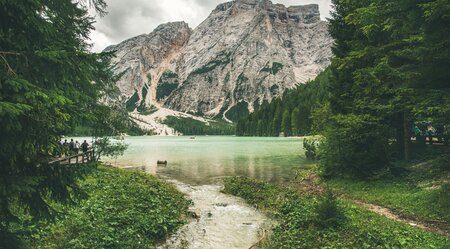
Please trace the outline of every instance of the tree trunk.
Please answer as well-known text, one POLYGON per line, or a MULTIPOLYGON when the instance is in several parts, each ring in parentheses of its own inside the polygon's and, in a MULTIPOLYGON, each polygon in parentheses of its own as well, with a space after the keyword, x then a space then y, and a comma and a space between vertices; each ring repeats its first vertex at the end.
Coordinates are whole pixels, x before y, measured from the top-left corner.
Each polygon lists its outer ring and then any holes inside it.
POLYGON ((405 161, 409 161, 410 159, 410 144, 411 136, 410 127, 409 116, 409 112, 410 111, 406 110, 403 113, 403 130, 404 154, 404 159, 405 161))

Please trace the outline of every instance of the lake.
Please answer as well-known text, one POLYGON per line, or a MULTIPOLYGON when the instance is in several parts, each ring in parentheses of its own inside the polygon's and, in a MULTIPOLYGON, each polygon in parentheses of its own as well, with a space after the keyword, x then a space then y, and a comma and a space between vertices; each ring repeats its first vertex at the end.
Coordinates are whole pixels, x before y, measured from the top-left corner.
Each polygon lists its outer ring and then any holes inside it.
POLYGON ((297 169, 311 166, 311 162, 305 158, 301 139, 295 138, 240 137, 230 136, 196 136, 194 140, 187 136, 170 137, 156 136, 144 136, 140 137, 126 137, 125 141, 129 146, 124 155, 115 159, 103 159, 108 163, 120 167, 133 167, 144 171, 173 179, 189 184, 198 185, 215 183, 218 179, 228 176, 248 176, 259 179, 278 182, 294 178, 297 169), (157 165, 158 160, 167 160, 167 165, 157 165))

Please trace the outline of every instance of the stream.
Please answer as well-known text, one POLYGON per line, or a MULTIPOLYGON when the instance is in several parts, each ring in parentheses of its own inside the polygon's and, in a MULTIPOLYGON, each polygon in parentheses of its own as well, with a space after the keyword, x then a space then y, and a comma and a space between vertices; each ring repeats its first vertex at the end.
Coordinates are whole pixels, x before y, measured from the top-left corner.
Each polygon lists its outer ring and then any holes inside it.
POLYGON ((130 145, 124 156, 114 159, 109 159, 105 161, 117 167, 141 170, 160 177, 171 183, 193 201, 190 211, 192 219, 158 248, 181 248, 198 249, 211 248, 218 249, 249 248, 257 242, 263 235, 263 230, 270 228, 271 220, 253 207, 245 203, 242 199, 222 193, 221 181, 224 177, 235 176, 246 176, 273 182, 281 182, 292 178, 296 171, 301 168, 310 167, 310 163, 305 159, 301 139, 293 138, 256 138, 225 136, 170 137, 126 137, 125 142, 130 145), (167 160, 167 165, 158 165, 157 160, 167 160))

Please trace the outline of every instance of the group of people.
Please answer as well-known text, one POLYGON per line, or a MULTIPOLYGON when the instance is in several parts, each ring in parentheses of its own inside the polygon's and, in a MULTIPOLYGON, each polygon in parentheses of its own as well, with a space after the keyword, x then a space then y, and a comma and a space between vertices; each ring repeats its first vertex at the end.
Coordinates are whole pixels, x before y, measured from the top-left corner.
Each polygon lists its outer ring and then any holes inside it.
POLYGON ((88 151, 89 147, 89 145, 85 139, 81 145, 78 141, 74 141, 72 138, 70 142, 68 142, 66 138, 62 144, 70 154, 78 154, 81 147, 82 152, 85 153, 88 151))

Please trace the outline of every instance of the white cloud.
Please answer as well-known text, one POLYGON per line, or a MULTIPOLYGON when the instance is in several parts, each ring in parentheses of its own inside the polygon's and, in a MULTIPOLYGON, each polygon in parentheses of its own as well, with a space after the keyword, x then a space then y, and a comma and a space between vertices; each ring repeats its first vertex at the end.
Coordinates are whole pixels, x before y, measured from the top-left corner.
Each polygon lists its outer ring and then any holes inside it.
MULTIPOLYGON (((131 37, 145 33, 149 33, 159 25, 167 22, 178 21, 184 21, 188 23, 191 28, 194 28, 207 17, 212 10, 219 4, 228 0, 125 0, 107 0, 108 8, 108 15, 101 18, 97 16, 95 26, 96 30, 92 32, 90 37, 93 44, 92 50, 96 52, 100 51, 109 45, 118 43, 131 37)), ((287 6, 296 5, 302 5, 314 3, 319 4, 322 19, 329 17, 331 0, 272 0, 273 3, 280 3, 287 6)))

